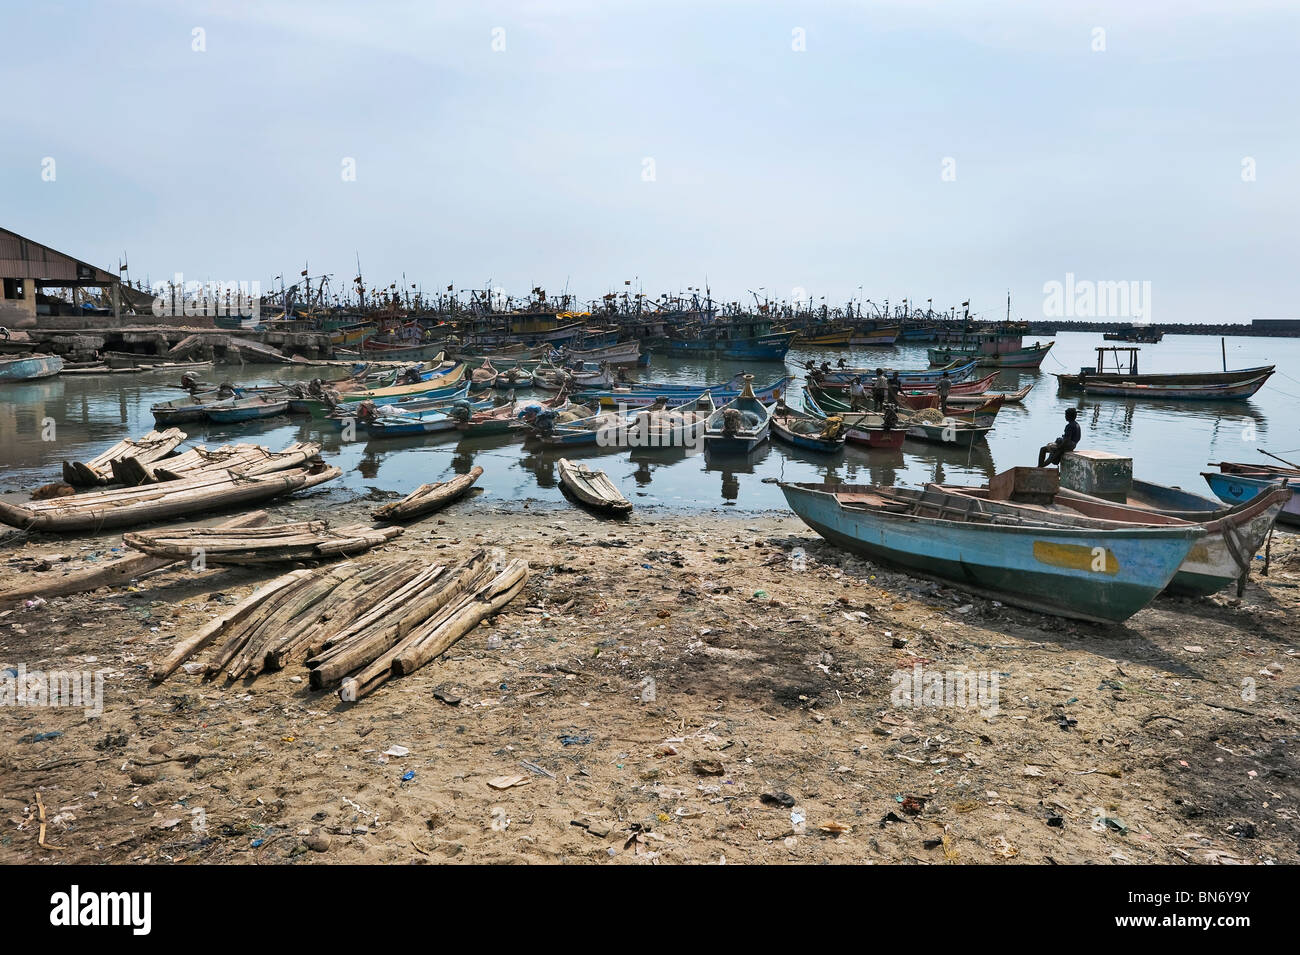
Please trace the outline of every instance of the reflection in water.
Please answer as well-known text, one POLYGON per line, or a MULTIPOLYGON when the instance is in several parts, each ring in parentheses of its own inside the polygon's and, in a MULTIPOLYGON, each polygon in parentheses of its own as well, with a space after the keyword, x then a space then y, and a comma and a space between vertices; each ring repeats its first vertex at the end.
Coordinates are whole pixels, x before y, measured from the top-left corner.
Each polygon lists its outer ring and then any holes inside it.
MULTIPOLYGON (((967 449, 907 441, 901 451, 872 450, 852 445, 829 457, 771 442, 739 459, 687 453, 684 449, 524 449, 517 434, 464 439, 458 433, 373 440, 362 430, 348 443, 334 422, 284 417, 219 428, 201 422, 182 425, 189 436, 185 446, 243 441, 279 448, 296 441, 320 441, 324 457, 344 470, 343 477, 321 489, 343 501, 371 485, 406 494, 422 483, 447 479, 479 465, 486 470, 479 482, 489 501, 560 500, 555 462, 562 456, 585 460, 608 473, 625 494, 647 504, 712 507, 724 502, 746 508, 786 508, 779 488, 762 479, 863 484, 985 483, 1001 469, 1034 463, 1038 447, 1062 433, 1064 407, 1079 406, 1084 446, 1133 456, 1137 475, 1160 483, 1193 486, 1209 461, 1257 459, 1259 448, 1281 452, 1300 442, 1280 437, 1275 448, 1268 444, 1269 419, 1290 421, 1293 401, 1269 384, 1249 402, 1152 402, 1059 392, 1050 374, 1016 370, 1000 372, 993 387, 1006 391, 1033 384, 1024 404, 1003 406, 988 440, 967 449)), ((156 374, 69 377, 0 386, 0 464, 8 490, 29 489, 59 478, 61 460, 86 460, 124 437, 142 435, 154 427, 149 405, 181 395, 170 375, 156 374), (57 440, 42 441, 42 421, 53 419, 57 440)), ((724 381, 743 369, 761 386, 788 372, 783 364, 686 361, 655 356, 642 379, 678 383, 724 381)), ((1218 339, 1176 335, 1143 350, 1144 370, 1155 372, 1218 367, 1218 339)), ((1300 378, 1300 339, 1244 340, 1239 350, 1229 343, 1229 363, 1238 367, 1276 361, 1281 371, 1300 378)), ((1093 361, 1100 335, 1060 335, 1043 371, 1074 370, 1093 361)), ((286 365, 215 369, 211 378, 258 384, 321 376, 322 369, 286 365)), ((922 367, 926 346, 910 345, 884 351, 855 349, 846 356, 853 363, 922 367)), ((837 351, 791 351, 788 371, 809 360, 836 362, 837 351)), ((803 381, 794 382, 788 401, 797 408, 803 381)))

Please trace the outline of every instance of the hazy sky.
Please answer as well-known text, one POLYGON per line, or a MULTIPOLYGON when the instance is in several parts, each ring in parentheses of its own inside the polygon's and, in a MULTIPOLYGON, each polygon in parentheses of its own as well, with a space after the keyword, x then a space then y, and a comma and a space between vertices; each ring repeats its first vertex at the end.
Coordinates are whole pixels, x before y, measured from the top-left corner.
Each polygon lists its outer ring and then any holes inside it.
POLYGON ((180 2, 8 4, 0 76, 10 101, 0 139, 0 225, 112 270, 125 249, 134 277, 262 281, 310 266, 347 285, 358 253, 368 282, 420 281, 426 289, 496 285, 521 294, 536 284, 592 298, 636 276, 650 294, 709 282, 716 297, 737 300, 758 287, 785 298, 797 287, 838 304, 849 296, 959 303, 1000 315, 1009 288, 1017 315, 1041 316, 1047 281, 1150 281, 1152 321, 1216 321, 1299 316, 1296 257, 1300 247, 1300 10, 1294 2, 1176 0, 805 3, 556 0, 464 3, 180 2))

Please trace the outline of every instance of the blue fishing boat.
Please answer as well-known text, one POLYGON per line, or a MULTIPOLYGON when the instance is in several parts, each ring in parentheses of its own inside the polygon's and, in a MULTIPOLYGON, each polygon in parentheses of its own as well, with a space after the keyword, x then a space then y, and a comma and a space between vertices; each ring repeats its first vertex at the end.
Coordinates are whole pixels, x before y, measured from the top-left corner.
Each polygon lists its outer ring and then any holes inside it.
POLYGON ((704 320, 667 328, 665 336, 647 340, 646 347, 651 351, 679 357, 702 358, 723 358, 748 361, 778 361, 783 360, 797 332, 772 332, 770 320, 758 318, 716 319, 711 317, 711 312, 704 312, 704 320))
POLYGON ((258 395, 253 397, 229 399, 211 404, 206 407, 206 415, 209 420, 216 423, 235 423, 287 414, 289 402, 287 397, 275 398, 258 395))
POLYGON ((1103 623, 1120 623, 1149 604, 1170 582, 1196 542, 1206 535, 1204 527, 1192 523, 1169 526, 1055 526, 987 512, 981 501, 930 487, 923 490, 897 487, 783 483, 779 484, 794 512, 825 540, 865 556, 948 582, 957 587, 1040 612, 1103 623))
MULTIPOLYGON (((1250 475, 1235 473, 1201 472, 1203 477, 1216 497, 1230 504, 1239 504, 1253 500, 1259 495, 1279 486, 1288 487, 1300 486, 1300 482, 1286 477, 1272 476, 1264 474, 1250 475)), ((1294 493, 1277 518, 1281 523, 1300 524, 1300 500, 1294 493)))
POLYGON ((764 442, 769 436, 773 409, 756 397, 752 387, 752 376, 746 375, 744 385, 739 395, 719 408, 709 417, 704 430, 704 451, 718 454, 745 454, 764 442))
MULTIPOLYGON (((726 383, 710 385, 655 384, 596 391, 585 391, 574 395, 574 400, 583 402, 598 401, 602 406, 643 407, 651 405, 660 397, 667 397, 671 403, 680 403, 708 392, 715 398, 724 402, 739 397, 746 375, 739 374, 726 383)), ((761 387, 752 389, 756 398, 769 404, 786 392, 790 384, 795 380, 793 376, 783 376, 761 387)))
POLYGON ((34 354, 0 358, 0 381, 22 381, 42 378, 56 375, 64 368, 63 358, 53 355, 34 354))

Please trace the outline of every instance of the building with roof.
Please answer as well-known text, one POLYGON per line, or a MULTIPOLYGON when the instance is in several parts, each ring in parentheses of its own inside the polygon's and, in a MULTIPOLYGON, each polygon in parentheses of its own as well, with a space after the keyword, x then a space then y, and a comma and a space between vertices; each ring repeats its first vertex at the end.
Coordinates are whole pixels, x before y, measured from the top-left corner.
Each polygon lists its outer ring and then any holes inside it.
POLYGON ((36 327, 38 320, 37 297, 44 289, 71 289, 73 308, 86 303, 85 289, 98 289, 106 309, 110 303, 114 320, 120 319, 121 297, 121 282, 118 276, 6 229, 0 229, 0 326, 18 329, 36 327))

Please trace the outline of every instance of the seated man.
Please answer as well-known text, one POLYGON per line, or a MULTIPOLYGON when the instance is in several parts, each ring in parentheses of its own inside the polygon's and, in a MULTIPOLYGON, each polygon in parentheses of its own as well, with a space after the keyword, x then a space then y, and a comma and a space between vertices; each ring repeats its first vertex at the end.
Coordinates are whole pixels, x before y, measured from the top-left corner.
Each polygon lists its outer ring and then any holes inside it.
POLYGON ((1066 425, 1061 437, 1050 443, 1040 448, 1037 466, 1041 468, 1048 464, 1055 465, 1059 464, 1065 453, 1074 450, 1081 439, 1081 429, 1076 420, 1077 414, 1076 408, 1070 407, 1065 410, 1066 425))

